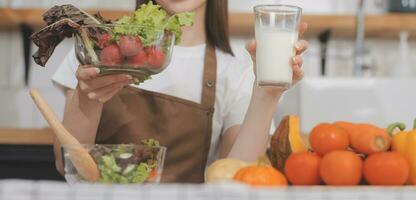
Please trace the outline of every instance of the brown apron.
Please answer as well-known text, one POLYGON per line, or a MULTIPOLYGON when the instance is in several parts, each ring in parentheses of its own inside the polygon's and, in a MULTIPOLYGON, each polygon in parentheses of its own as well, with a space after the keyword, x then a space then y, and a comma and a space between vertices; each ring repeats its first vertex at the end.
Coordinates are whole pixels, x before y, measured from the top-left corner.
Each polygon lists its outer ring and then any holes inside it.
POLYGON ((204 173, 211 142, 212 120, 214 110, 217 66, 215 48, 207 46, 205 53, 204 71, 203 78, 202 100, 201 104, 168 95, 147 91, 133 87, 127 87, 105 104, 103 110, 97 134, 96 143, 102 144, 139 143, 143 139, 153 138, 158 140, 162 146, 167 146, 165 162, 162 178, 162 182, 200 183, 204 181, 204 173))

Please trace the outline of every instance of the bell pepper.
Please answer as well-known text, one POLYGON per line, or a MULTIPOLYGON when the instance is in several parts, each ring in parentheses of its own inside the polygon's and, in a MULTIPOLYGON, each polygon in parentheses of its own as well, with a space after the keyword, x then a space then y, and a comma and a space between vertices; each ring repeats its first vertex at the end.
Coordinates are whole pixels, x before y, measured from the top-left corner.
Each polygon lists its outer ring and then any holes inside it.
POLYGON ((391 146, 392 150, 398 152, 402 154, 405 154, 406 149, 407 135, 408 132, 404 131, 406 129, 406 125, 403 123, 393 123, 395 124, 391 124, 387 129, 387 133, 388 132, 392 139, 392 143, 391 146), (393 132, 397 129, 401 130, 400 131, 395 133, 393 132))
POLYGON ((410 169, 409 179, 408 183, 412 185, 416 185, 416 120, 415 118, 413 130, 409 131, 404 131, 405 127, 406 126, 402 123, 395 123, 389 126, 388 129, 389 134, 393 137, 392 143, 392 150, 400 153, 405 156, 409 163, 410 169), (400 132, 396 133, 392 133, 396 128, 400 128, 400 132))

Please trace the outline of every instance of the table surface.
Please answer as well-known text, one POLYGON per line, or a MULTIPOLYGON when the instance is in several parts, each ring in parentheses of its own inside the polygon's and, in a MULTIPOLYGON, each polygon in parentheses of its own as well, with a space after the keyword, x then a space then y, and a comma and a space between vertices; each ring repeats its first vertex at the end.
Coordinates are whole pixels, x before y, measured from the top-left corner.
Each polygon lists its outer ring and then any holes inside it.
POLYGON ((160 200, 164 199, 181 200, 189 199, 191 200, 208 199, 223 200, 221 199, 249 200, 272 199, 277 200, 281 199, 286 200, 354 200, 416 200, 416 187, 357 187, 334 188, 330 187, 298 187, 280 188, 259 189, 237 184, 215 184, 187 185, 174 184, 158 185, 129 186, 125 185, 96 185, 86 184, 70 185, 60 182, 45 182, 10 180, 0 181, 0 200, 115 200, 119 199, 126 200, 135 200, 139 199, 154 200, 152 199, 160 200))
POLYGON ((9 145, 49 145, 53 144, 54 135, 53 134, 52 130, 48 128, 42 129, 27 129, 5 128, 0 128, 0 144, 9 145))

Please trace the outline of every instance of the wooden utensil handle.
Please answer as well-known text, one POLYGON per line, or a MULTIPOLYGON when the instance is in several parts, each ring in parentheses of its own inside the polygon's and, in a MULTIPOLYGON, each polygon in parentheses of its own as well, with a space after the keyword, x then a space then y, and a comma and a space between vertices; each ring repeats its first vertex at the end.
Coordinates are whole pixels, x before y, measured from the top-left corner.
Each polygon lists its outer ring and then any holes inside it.
POLYGON ((76 138, 69 133, 58 119, 50 107, 41 95, 36 89, 31 89, 30 94, 38 108, 41 112, 48 123, 53 130, 59 141, 63 145, 67 145, 66 151, 67 150, 71 161, 74 166, 79 174, 87 180, 94 182, 98 181, 100 177, 100 174, 97 166, 95 162, 88 152, 88 150, 84 148, 76 138))
POLYGON ((49 125, 53 130, 59 141, 62 145, 80 145, 79 141, 69 133, 66 129, 58 119, 55 114, 50 107, 43 97, 41 95, 38 90, 34 89, 30 90, 30 94, 34 102, 47 121, 49 125))

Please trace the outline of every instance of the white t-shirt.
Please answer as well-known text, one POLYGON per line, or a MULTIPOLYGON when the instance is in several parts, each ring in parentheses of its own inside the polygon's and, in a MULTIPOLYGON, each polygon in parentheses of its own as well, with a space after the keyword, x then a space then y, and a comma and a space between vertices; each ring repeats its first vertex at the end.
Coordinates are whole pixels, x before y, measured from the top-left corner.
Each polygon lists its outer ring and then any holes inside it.
MULTIPOLYGON (((217 61, 217 76, 216 93, 212 129, 211 146, 208 159, 208 164, 216 159, 219 142, 221 135, 229 128, 235 125, 242 124, 251 98, 252 89, 255 78, 252 65, 253 65, 248 53, 240 58, 235 57, 216 49, 217 61)), ((206 44, 190 47, 175 46, 173 52, 170 65, 161 73, 153 76, 151 80, 146 81, 138 86, 139 88, 152 91, 174 96, 189 100, 194 102, 201 103, 202 89, 205 50, 206 44)), ((74 50, 71 50, 61 65, 53 76, 53 81, 60 86, 75 89, 77 84, 75 73, 79 63, 75 56, 74 50)))

